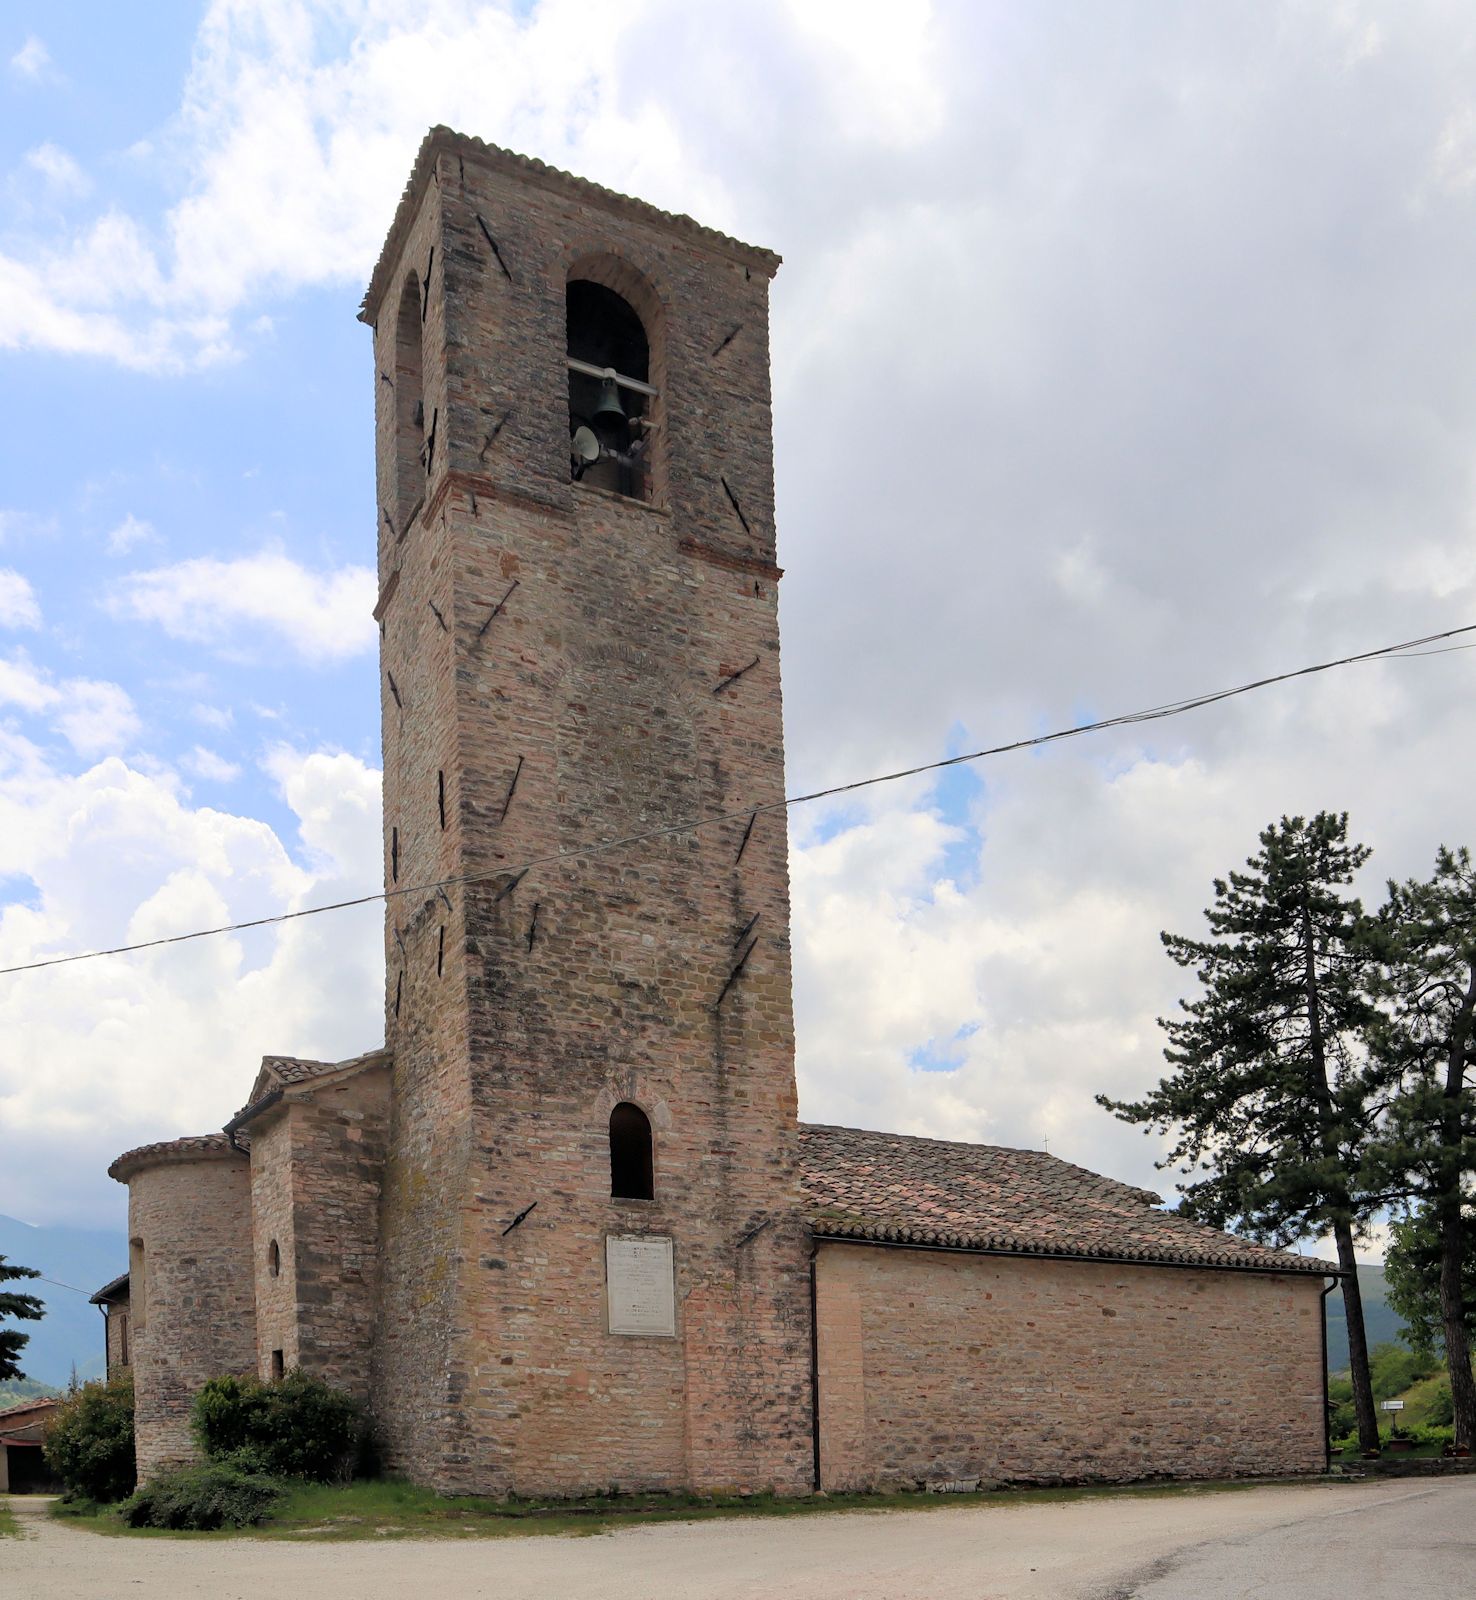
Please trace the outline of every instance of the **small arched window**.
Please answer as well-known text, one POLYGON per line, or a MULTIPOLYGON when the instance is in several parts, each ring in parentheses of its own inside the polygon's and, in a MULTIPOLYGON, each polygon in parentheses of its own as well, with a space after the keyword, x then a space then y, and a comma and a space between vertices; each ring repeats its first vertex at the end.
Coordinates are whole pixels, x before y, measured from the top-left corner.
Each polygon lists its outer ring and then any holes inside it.
POLYGON ((566 299, 571 468, 573 478, 635 498, 650 498, 651 403, 657 392, 650 382, 650 345, 639 313, 618 293, 604 284, 583 278, 570 279, 566 299))
POLYGON ((267 1255, 268 1266, 270 1275, 275 1278, 280 1275, 281 1265, 281 1254, 278 1242, 274 1238, 269 1245, 267 1255))
POLYGON ((401 537, 406 533, 410 519, 423 497, 426 472, 426 422, 423 383, 421 292, 418 278, 413 271, 407 275, 401 295, 396 325, 394 390, 396 426, 396 531, 401 537))
POLYGON ((639 1106, 623 1101, 612 1109, 609 1128, 611 1176, 611 1193, 613 1198, 650 1200, 654 1198, 653 1150, 651 1123, 639 1106))

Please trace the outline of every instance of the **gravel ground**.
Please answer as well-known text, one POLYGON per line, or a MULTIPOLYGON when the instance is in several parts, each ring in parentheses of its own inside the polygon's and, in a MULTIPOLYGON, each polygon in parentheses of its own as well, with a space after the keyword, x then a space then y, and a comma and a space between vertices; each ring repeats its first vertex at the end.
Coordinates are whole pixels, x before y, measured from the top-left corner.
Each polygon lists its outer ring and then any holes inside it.
POLYGON ((49 1521, 43 1502, 13 1499, 25 1537, 0 1542, 0 1595, 6 1600, 111 1600, 140 1593, 150 1600, 381 1600, 585 1600, 1007 1600, 1277 1600, 1394 1600, 1416 1592, 1426 1600, 1465 1600, 1476 1588, 1476 1477, 1456 1480, 1267 1487, 1180 1497, 1106 1497, 1068 1502, 653 1525, 596 1536, 328 1543, 146 1539, 101 1536, 49 1521))

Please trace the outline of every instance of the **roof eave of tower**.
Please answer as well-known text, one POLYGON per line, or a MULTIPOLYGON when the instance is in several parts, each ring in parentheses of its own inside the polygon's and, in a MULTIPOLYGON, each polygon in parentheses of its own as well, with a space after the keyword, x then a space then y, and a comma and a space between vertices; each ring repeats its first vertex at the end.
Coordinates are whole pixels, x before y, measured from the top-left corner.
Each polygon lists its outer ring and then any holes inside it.
POLYGON ((640 199, 627 196, 557 168, 438 124, 429 130, 421 144, 359 311, 359 319, 372 325, 376 321, 380 305, 440 153, 451 153, 567 196, 645 220, 703 242, 772 277, 783 259, 775 252, 743 242, 700 223, 685 214, 670 213, 640 199))
POLYGON ((137 1173, 153 1166, 199 1162, 246 1159, 246 1151, 232 1146, 222 1133, 213 1133, 155 1142, 126 1151, 110 1164, 107 1174, 116 1181, 126 1184, 137 1173))

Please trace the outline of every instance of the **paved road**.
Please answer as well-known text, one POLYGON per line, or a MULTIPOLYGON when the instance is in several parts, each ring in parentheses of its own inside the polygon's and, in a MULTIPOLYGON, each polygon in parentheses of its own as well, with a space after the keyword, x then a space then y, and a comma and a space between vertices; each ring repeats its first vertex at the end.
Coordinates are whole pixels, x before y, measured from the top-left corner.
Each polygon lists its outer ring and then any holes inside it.
POLYGON ((1386 1596, 1454 1597, 1476 1595, 1476 1477, 1457 1480, 1413 1480, 1368 1494, 1360 1490, 1354 1502, 1308 1517, 1299 1513, 1257 1530, 1209 1540, 1160 1559, 1103 1595, 1134 1600, 1248 1600, 1252 1597, 1296 1597, 1300 1600, 1380 1600, 1386 1596))
POLYGON ((1054 1504, 1025 1501, 1015 1505, 647 1526, 600 1536, 348 1543, 144 1540, 100 1536, 48 1521, 42 1504, 15 1499, 27 1537, 0 1543, 0 1596, 7 1600, 358 1600, 735 1600, 1244 1600, 1466 1600, 1476 1589, 1476 1476, 1455 1480, 1270 1487, 1169 1498, 1108 1497, 1054 1504))

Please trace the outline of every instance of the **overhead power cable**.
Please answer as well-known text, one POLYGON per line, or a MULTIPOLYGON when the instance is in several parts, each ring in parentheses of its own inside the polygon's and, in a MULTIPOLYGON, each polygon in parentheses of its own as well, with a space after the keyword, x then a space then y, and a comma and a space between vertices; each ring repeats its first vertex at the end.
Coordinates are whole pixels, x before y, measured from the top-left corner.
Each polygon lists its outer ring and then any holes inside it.
POLYGON ((43 1275, 38 1273, 32 1281, 41 1282, 65 1289, 85 1296, 90 1299, 91 1295, 90 1291, 43 1275))
POLYGON ((131 953, 293 921, 402 897, 427 895, 456 886, 522 875, 537 867, 584 860, 640 844, 795 807, 1005 754, 1044 746, 1104 730, 1163 720, 1276 685, 1358 663, 1414 655, 1441 654, 1420 648, 1476 632, 1476 623, 1252 680, 1236 686, 1178 699, 1163 704, 795 795, 765 802, 532 857, 519 864, 412 885, 398 886, 335 902, 126 945, 47 958, 0 969, 0 977, 131 953))

